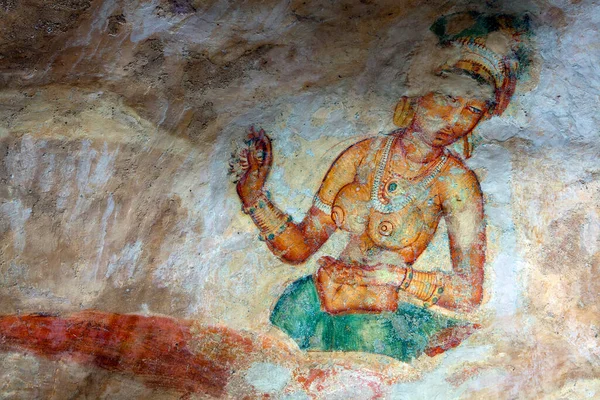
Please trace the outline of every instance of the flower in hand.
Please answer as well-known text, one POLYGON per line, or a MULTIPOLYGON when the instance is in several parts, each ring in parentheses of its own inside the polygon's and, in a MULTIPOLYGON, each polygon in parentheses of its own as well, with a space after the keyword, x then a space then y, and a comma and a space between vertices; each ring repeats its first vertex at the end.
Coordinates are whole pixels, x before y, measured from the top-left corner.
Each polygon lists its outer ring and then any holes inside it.
POLYGON ((254 203, 263 192, 264 186, 272 164, 272 158, 271 141, 262 128, 257 132, 252 126, 249 131, 245 145, 236 152, 233 153, 230 162, 229 174, 233 176, 237 192, 245 207, 254 203))

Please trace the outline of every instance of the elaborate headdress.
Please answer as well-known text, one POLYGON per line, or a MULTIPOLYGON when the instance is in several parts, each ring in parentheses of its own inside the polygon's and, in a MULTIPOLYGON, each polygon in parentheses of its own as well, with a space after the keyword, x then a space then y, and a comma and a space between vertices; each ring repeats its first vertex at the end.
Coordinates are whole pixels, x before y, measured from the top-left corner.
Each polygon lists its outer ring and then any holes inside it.
MULTIPOLYGON (((454 85, 454 90, 460 90, 462 86, 473 87, 473 81, 492 90, 491 106, 486 117, 502 114, 507 107, 515 91, 517 80, 531 63, 531 59, 527 44, 530 31, 528 16, 519 17, 505 14, 487 15, 474 12, 452 14, 441 17, 429 28, 435 35, 437 49, 432 49, 430 44, 421 45, 421 52, 429 53, 429 58, 424 60, 422 54, 412 54, 420 60, 413 60, 415 67, 409 72, 408 83, 413 86, 413 91, 431 91, 433 85, 454 85), (470 82, 456 80, 452 83, 437 80, 431 76, 443 76, 449 74, 457 76, 466 75, 475 79, 470 82), (427 77, 427 70, 432 73, 427 77)), ((401 99, 396 108, 393 122, 400 127, 409 127, 414 114, 413 107, 417 93, 411 93, 401 99)), ((465 155, 469 157, 470 149, 465 149, 465 155)), ((472 93, 483 91, 476 88, 472 93)))

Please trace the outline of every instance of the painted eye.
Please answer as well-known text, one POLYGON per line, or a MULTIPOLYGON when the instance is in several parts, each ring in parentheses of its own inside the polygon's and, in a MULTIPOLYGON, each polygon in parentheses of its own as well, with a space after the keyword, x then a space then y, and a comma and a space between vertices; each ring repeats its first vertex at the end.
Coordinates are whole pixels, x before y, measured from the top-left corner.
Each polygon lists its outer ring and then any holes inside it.
POLYGON ((475 114, 481 114, 482 112, 482 110, 476 107, 472 106, 468 106, 467 109, 471 112, 475 114))

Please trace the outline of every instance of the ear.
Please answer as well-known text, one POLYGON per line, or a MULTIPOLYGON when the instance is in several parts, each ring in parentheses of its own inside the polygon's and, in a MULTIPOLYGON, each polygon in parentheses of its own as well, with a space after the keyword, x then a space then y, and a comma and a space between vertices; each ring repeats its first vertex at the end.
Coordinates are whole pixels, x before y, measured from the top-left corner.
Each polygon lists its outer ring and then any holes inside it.
POLYGON ((465 159, 471 158, 472 146, 469 139, 472 133, 473 132, 469 132, 469 133, 463 136, 463 154, 465 159))
POLYGON ((474 129, 482 122, 486 119, 494 115, 490 114, 488 109, 479 119, 473 128, 467 133, 462 137, 463 143, 462 141, 463 147, 463 155, 465 160, 471 157, 474 144, 472 143, 473 139, 472 137, 474 129))
POLYGON ((496 105, 495 101, 487 101, 487 108, 480 121, 481 122, 491 118, 496 115, 495 111, 496 107, 496 105))
POLYGON ((400 128, 408 128, 411 124, 414 118, 414 110, 416 102, 416 98, 410 98, 406 96, 402 96, 396 106, 394 113, 393 120, 394 124, 400 128))

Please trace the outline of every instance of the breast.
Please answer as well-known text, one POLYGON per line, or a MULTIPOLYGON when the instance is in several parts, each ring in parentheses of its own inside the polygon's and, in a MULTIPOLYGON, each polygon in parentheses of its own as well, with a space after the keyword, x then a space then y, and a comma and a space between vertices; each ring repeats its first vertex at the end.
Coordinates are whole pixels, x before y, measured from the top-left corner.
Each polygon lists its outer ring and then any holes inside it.
POLYGON ((357 234, 365 232, 368 223, 369 215, 369 211, 370 193, 368 185, 362 184, 358 182, 354 182, 344 186, 338 193, 334 201, 332 209, 332 218, 339 228, 357 234))
POLYGON ((418 205, 410 205, 400 211, 391 213, 382 213, 372 209, 368 216, 367 232, 370 238, 379 246, 393 250, 400 250, 410 246, 419 240, 420 236, 426 234, 429 230, 423 210, 418 205))
POLYGON ((372 206, 370 185, 354 182, 343 187, 335 198, 332 209, 332 217, 339 228, 357 235, 367 234, 374 244, 383 248, 396 251, 407 248, 417 242, 423 241, 424 236, 431 237, 435 231, 437 224, 437 213, 434 204, 430 199, 425 201, 415 201, 398 211, 389 213, 379 212, 372 206))

